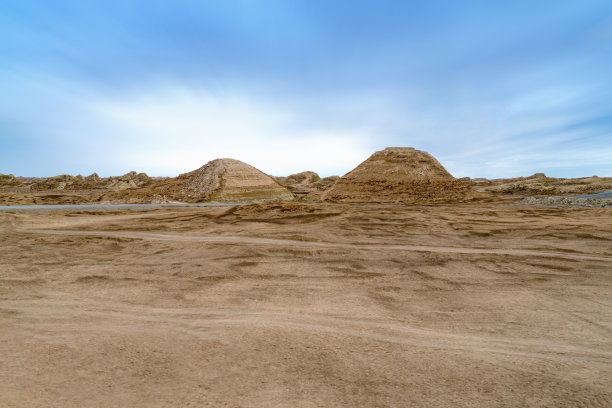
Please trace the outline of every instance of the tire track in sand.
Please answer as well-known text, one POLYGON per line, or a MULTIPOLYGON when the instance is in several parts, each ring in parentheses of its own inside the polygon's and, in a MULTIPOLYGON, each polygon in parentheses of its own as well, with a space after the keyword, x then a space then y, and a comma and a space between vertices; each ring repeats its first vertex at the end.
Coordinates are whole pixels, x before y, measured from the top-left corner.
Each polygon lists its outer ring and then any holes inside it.
POLYGON ((597 254, 562 252, 543 250, 533 250, 514 248, 475 248, 436 246, 395 244, 340 243, 313 241, 306 241, 243 236, 218 236, 184 235, 135 231, 96 231, 52 230, 28 230, 19 230, 23 233, 78 236, 89 236, 125 238, 148 240, 190 242, 199 242, 217 244, 246 244, 267 246, 272 245, 311 248, 321 248, 369 250, 383 250, 425 252, 467 254, 486 254, 520 256, 532 256, 562 258, 583 260, 612 261, 612 256, 597 254))
POLYGON ((540 339, 508 338, 497 336, 453 333, 420 327, 401 322, 387 322, 300 312, 293 313, 279 310, 224 309, 194 308, 171 309, 105 302, 85 301, 68 301, 56 299, 2 302, 3 309, 18 312, 13 315, 19 327, 34 331, 57 332, 59 336, 75 331, 97 331, 102 323, 120 326, 128 324, 132 327, 139 325, 143 327, 164 325, 175 331, 191 335, 207 337, 214 336, 216 330, 253 327, 317 332, 399 344, 423 348, 498 354, 564 362, 588 360, 595 364, 606 366, 612 365, 612 353, 601 349, 540 339))

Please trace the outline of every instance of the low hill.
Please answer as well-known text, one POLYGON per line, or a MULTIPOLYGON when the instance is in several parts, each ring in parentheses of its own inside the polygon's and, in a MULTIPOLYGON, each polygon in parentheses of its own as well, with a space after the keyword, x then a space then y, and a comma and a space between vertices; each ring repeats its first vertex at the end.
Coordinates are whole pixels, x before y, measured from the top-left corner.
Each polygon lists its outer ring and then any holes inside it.
POLYGON ((342 177, 329 189, 320 195, 321 199, 328 201, 363 202, 387 202, 430 203, 456 201, 463 201, 473 197, 475 193, 467 183, 456 179, 429 153, 408 147, 392 147, 375 153, 349 173, 342 177))
POLYGON ((192 202, 203 202, 207 201, 222 202, 264 201, 293 199, 294 195, 286 188, 282 186, 269 176, 252 166, 238 160, 225 158, 226 159, 216 159, 193 171, 182 174, 175 178, 166 179, 152 184, 147 188, 121 191, 108 194, 103 199, 107 201, 134 202, 164 202, 169 201, 192 202))

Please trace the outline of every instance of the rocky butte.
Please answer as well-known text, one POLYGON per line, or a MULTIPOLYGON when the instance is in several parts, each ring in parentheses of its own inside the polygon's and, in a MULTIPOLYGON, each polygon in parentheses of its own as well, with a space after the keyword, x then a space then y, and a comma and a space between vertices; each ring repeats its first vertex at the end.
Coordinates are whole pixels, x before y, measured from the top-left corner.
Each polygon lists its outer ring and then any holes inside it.
POLYGON ((473 198, 476 194, 467 183, 456 179, 429 153, 409 147, 389 147, 384 150, 376 152, 353 170, 342 177, 329 189, 321 194, 320 198, 325 201, 360 202, 392 202, 417 203, 437 203, 463 201, 473 198))
POLYGON ((160 183, 151 188, 157 193, 172 199, 188 202, 211 201, 225 202, 240 201, 275 200, 289 200, 294 198, 293 194, 286 188, 282 186, 269 176, 254 167, 235 159, 224 158, 211 161, 198 169, 160 183))

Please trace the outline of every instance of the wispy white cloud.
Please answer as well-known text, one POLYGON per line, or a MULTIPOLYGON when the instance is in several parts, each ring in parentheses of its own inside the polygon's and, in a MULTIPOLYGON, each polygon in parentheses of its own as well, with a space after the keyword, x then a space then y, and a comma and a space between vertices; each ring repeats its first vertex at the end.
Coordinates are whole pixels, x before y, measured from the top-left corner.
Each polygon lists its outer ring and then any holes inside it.
POLYGON ((299 112, 292 111, 290 105, 266 104, 264 100, 255 101, 244 95, 213 94, 202 90, 191 90, 175 85, 165 85, 142 94, 120 99, 101 99, 90 102, 90 109, 100 120, 122 129, 124 134, 129 134, 128 148, 120 153, 121 160, 136 167, 147 169, 157 174, 174 174, 191 170, 210 160, 221 157, 231 157, 245 161, 270 174, 282 175, 307 169, 314 170, 324 175, 344 173, 366 158, 369 152, 365 143, 369 136, 356 129, 325 131, 315 127, 296 127, 295 123, 301 121, 299 112))
POLYGON ((498 177, 521 175, 535 171, 577 176, 608 171, 612 136, 611 48, 608 39, 610 3, 602 0, 585 5, 569 2, 528 2, 447 4, 444 8, 429 3, 389 2, 373 5, 366 2, 271 2, 265 9, 246 3, 176 1, 169 5, 140 1, 109 0, 96 5, 69 0, 32 4, 10 0, 0 8, 0 76, 0 171, 29 175, 96 171, 107 175, 133 170, 168 176, 190 170, 218 157, 235 157, 276 175, 311 169, 324 175, 349 171, 374 151, 388 146, 411 146, 431 152, 457 176, 498 177))

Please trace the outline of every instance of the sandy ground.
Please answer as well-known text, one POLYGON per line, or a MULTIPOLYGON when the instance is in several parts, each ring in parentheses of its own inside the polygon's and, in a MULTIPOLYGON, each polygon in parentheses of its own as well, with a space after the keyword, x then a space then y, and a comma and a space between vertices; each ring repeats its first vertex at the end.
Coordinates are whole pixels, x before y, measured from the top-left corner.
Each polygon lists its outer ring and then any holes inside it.
POLYGON ((0 214, 0 407, 569 407, 612 407, 612 209, 558 209, 496 205, 427 206, 287 204, 235 208, 186 208, 136 212, 0 214))

